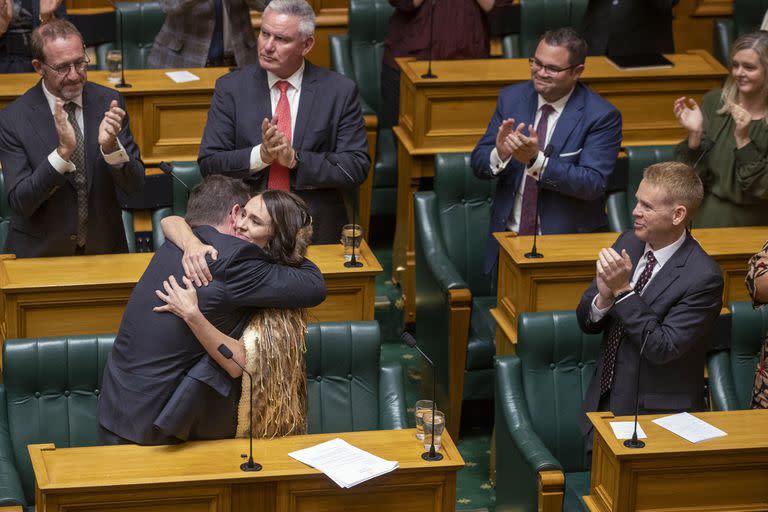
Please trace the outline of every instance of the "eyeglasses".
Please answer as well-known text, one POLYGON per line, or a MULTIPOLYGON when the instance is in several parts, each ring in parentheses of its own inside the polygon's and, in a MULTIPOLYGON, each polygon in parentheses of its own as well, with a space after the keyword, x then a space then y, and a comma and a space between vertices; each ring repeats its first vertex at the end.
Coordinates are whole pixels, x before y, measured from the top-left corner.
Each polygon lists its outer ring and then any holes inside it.
POLYGON ((75 71, 79 73, 84 72, 87 68, 90 62, 89 58, 86 56, 73 62, 60 64, 55 66, 52 66, 44 62, 42 63, 60 76, 64 76, 68 74, 71 68, 74 67, 75 71))
POLYGON ((546 65, 537 59, 532 57, 528 59, 531 68, 533 72, 543 69, 546 75, 557 75, 558 73, 572 69, 578 66, 578 65, 562 68, 550 65, 546 65))

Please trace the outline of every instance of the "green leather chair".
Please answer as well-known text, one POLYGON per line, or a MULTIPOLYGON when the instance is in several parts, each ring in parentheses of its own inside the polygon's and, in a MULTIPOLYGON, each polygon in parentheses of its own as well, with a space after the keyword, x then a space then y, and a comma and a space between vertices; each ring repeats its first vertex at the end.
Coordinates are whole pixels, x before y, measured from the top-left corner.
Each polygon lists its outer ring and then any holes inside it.
MULTIPOLYGON (((493 180, 481 180, 474 177, 470 167, 470 153, 436 154, 435 164, 434 190, 414 194, 416 253, 416 332, 418 341, 437 366, 437 406, 446 413, 449 432, 454 439, 458 439, 462 399, 491 399, 493 395, 493 357, 495 353, 495 323, 488 310, 496 306, 496 278, 484 273, 484 254, 495 184, 493 180)), ((429 390, 432 380, 431 372, 426 371, 421 383, 429 390)))
POLYGON ((125 69, 144 69, 156 36, 159 32, 164 22, 165 16, 159 2, 116 2, 115 25, 116 42, 99 45, 97 49, 98 68, 106 70, 106 56, 109 50, 120 48, 121 40, 126 45, 123 57, 123 65, 125 69), (121 15, 125 39, 121 39, 121 24, 120 19, 121 15))
POLYGON ((502 56, 506 58, 528 58, 534 55, 540 36, 547 30, 568 26, 575 27, 579 25, 586 10, 588 0, 520 0, 520 33, 506 36, 502 38, 502 56))
POLYGON ((549 510, 586 510, 580 497, 589 494, 590 474, 587 467, 582 435, 577 423, 583 398, 592 376, 600 348, 601 336, 584 334, 580 329, 574 311, 554 311, 521 314, 518 320, 518 337, 516 355, 496 358, 496 397, 495 401, 496 435, 496 511, 549 510))
MULTIPOLYGON (((29 507, 35 504, 35 481, 27 449, 27 444, 54 443, 58 448, 98 445, 97 401, 104 366, 115 335, 84 336, 5 340, 3 347, 4 384, 0 384, 0 507, 18 505, 29 507)), ((405 428, 406 424, 402 369, 398 364, 380 365, 379 325, 375 322, 341 322, 324 324, 310 324, 306 335, 309 408, 309 431, 313 433, 405 428)))
POLYGON ((608 194, 606 200, 606 207, 609 225, 609 230, 617 232, 623 232, 633 228, 632 212, 636 203, 635 194, 642 178, 644 169, 655 163, 674 159, 674 146, 638 146, 638 147, 626 147, 628 168, 626 180, 627 184, 625 192, 615 191, 608 194))
POLYGON ((160 208, 153 212, 151 218, 153 242, 153 247, 157 250, 165 241, 165 237, 162 231, 160 223, 163 218, 172 215, 182 216, 186 215, 189 192, 203 179, 197 162, 171 162, 174 174, 186 185, 186 189, 177 179, 172 179, 172 206, 160 208))
POLYGON ((720 411, 750 409, 753 386, 760 348, 768 332, 768 309, 764 308, 754 310, 750 302, 732 302, 729 306, 731 313, 731 341, 730 350, 723 350, 709 354, 707 363, 708 367, 709 383, 713 409, 720 411))
MULTIPOLYGON (((379 114, 381 106, 381 70, 384 48, 384 41, 393 9, 387 0, 350 0, 348 34, 330 35, 331 68, 354 81, 358 86, 361 105, 364 115, 379 114)), ((396 146, 394 135, 391 128, 378 128, 376 154, 374 160, 371 214, 379 216, 395 214, 397 185, 396 146)))
POLYGON ((726 68, 730 68, 730 53, 733 41, 742 35, 759 29, 764 15, 768 7, 768 0, 733 0, 733 13, 731 18, 716 19, 714 26, 714 55, 726 68))

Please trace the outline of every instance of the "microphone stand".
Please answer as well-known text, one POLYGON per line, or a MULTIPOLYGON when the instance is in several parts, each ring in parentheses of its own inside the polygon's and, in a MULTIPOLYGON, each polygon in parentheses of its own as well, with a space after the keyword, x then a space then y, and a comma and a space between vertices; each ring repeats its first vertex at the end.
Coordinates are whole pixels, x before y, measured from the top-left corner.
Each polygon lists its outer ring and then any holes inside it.
MULTIPOLYGON (((534 228, 534 235, 532 248, 530 252, 524 254, 525 257, 529 259, 535 259, 544 258, 543 254, 537 251, 537 236, 539 229, 540 199, 537 193, 537 200, 535 221, 534 228)), ((542 167, 539 178, 542 177, 550 158, 553 148, 552 143, 546 146, 544 153, 544 159, 542 163, 542 167)), ((540 192, 539 180, 537 180, 536 185, 540 192)))
POLYGON ((428 69, 426 73, 421 75, 421 78, 428 79, 434 79, 438 76, 432 73, 432 51, 434 40, 433 41, 434 23, 434 12, 436 0, 432 0, 430 8, 430 36, 428 52, 428 69))
POLYGON ((636 402, 634 424, 634 429, 632 438, 624 441, 624 446, 628 448, 637 449, 645 447, 645 442, 638 439, 637 434, 639 399, 640 371, 642 363, 642 355, 651 331, 647 329, 639 354, 639 358, 636 385, 636 402))
POLYGON ((191 192, 187 184, 176 175, 173 171, 172 165, 166 162, 162 161, 158 165, 163 173, 170 176, 183 186, 186 191, 188 200, 191 192))
MULTIPOLYGON (((240 469, 247 472, 254 472, 259 471, 263 468, 261 464, 254 462, 253 457, 253 434, 252 430, 253 414, 253 397, 251 392, 250 399, 249 434, 249 456, 248 461, 241 464, 240 469)), ((219 353, 226 358, 234 362, 242 371, 248 375, 249 379, 250 389, 253 389, 252 375, 235 359, 233 357, 233 353, 223 342, 218 348, 219 353)))
MULTIPOLYGON (((350 261, 345 262, 344 266, 348 268, 359 268, 364 266, 362 262, 358 261, 355 252, 355 248, 357 213, 357 204, 359 200, 359 188, 355 185, 354 189, 355 191, 352 203, 352 236, 353 240, 352 245, 352 252, 350 261)), ((339 161, 334 159, 332 163, 338 167, 347 177, 354 185, 354 180, 348 171, 346 171, 339 161)))
POLYGON ((121 82, 115 85, 116 88, 130 88, 133 86, 125 81, 125 70, 126 64, 124 50, 124 43, 125 45, 124 37, 123 18, 122 11, 120 11, 114 3, 110 0, 110 4, 115 8, 115 12, 119 19, 120 39, 121 65, 121 82))
POLYGON ((406 331, 401 334, 401 339, 405 344, 411 348, 415 348, 429 364, 432 368, 433 372, 432 387, 432 423, 431 442, 430 449, 422 454, 422 459, 432 462, 442 460, 444 455, 436 452, 435 448, 434 439, 436 401, 436 368, 433 362, 422 350, 418 345, 413 335, 406 331))

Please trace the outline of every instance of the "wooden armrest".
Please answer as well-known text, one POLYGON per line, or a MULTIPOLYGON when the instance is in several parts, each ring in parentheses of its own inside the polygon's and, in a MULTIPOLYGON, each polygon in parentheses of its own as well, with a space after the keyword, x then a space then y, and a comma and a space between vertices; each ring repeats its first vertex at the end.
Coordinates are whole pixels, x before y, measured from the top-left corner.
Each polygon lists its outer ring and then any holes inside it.
POLYGON ((547 470, 539 472, 539 492, 538 507, 540 512, 546 512, 553 511, 561 512, 563 505, 565 477, 563 472, 559 470, 547 470))

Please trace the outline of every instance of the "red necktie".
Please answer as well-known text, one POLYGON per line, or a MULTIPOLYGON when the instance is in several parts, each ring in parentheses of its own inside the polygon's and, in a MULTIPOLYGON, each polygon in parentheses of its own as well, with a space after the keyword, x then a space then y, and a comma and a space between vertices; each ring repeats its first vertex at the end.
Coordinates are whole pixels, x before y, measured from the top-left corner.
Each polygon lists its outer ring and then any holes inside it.
MULTIPOLYGON (((533 235, 535 230, 538 196, 538 184, 537 180, 525 173, 525 183, 523 195, 520 224, 518 230, 518 235, 533 235)), ((546 139, 548 123, 548 118, 554 110, 552 106, 545 103, 541 108, 541 113, 539 122, 536 128, 536 132, 538 139, 538 144, 540 148, 546 147, 546 139)))
MULTIPOLYGON (((286 91, 290 85, 289 82, 280 80, 274 86, 280 89, 280 97, 276 107, 275 114, 278 118, 277 127, 286 137, 290 145, 292 137, 291 126, 291 113, 286 91)), ((286 191, 290 191, 290 170, 285 166, 274 160, 270 166, 268 185, 268 189, 276 189, 286 191)))

